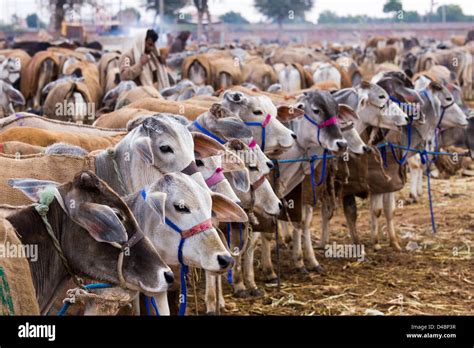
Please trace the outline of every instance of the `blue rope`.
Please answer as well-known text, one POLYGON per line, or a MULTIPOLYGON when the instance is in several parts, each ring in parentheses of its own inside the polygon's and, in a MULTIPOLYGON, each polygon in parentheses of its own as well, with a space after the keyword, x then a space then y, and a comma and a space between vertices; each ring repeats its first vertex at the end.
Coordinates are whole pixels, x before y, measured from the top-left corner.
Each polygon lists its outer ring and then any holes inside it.
POLYGON ((432 228, 433 234, 437 233, 437 229, 435 219, 433 207, 431 188, 430 181, 430 167, 431 163, 429 159, 427 151, 422 151, 424 152, 420 152, 420 157, 423 164, 426 165, 427 183, 428 196, 429 198, 430 213, 432 228))
POLYGON ((263 153, 265 151, 266 135, 266 127, 262 125, 264 124, 260 122, 244 122, 245 125, 250 126, 257 126, 261 127, 262 131, 262 142, 260 147, 263 153))
MULTIPOLYGON (((400 160, 397 158, 394 145, 390 143, 389 142, 392 155, 398 164, 401 165, 405 164, 408 157, 409 151, 406 151, 405 153, 400 160)), ((408 143, 407 148, 411 148, 412 136, 412 128, 413 120, 410 116, 409 120, 410 120, 407 126, 407 133, 408 143)))
POLYGON ((309 122, 317 127, 317 139, 320 146, 323 147, 321 144, 320 139, 320 131, 321 129, 318 123, 305 114, 304 113, 304 118, 309 121, 309 122))
MULTIPOLYGON (((327 154, 327 150, 324 150, 322 160, 322 169, 321 176, 317 184, 315 182, 315 173, 314 162, 317 158, 312 157, 312 159, 310 163, 311 175, 311 182, 313 197, 313 203, 315 206, 317 202, 316 191, 316 187, 320 186, 324 181, 325 180, 326 172, 327 154)), ((319 156, 314 156, 317 157, 319 156)))
POLYGON ((151 297, 151 302, 154 308, 156 315, 156 316, 160 316, 159 311, 156 304, 154 297, 151 297))
POLYGON ((212 138, 218 142, 222 144, 224 144, 227 142, 209 131, 203 127, 195 120, 193 123, 196 128, 201 132, 206 135, 212 138))
MULTIPOLYGON (((230 221, 227 225, 227 242, 229 249, 231 246, 231 225, 230 221)), ((227 278, 228 284, 232 284, 232 269, 229 269, 227 273, 227 278)))
MULTIPOLYGON (((94 284, 89 284, 84 286, 84 288, 88 290, 99 289, 109 288, 113 287, 113 285, 105 283, 92 283, 94 284)), ((71 305, 73 303, 67 302, 66 301, 59 311, 57 315, 58 316, 63 316, 67 311, 71 305)))
MULTIPOLYGON (((179 316, 184 316, 185 314, 187 303, 187 296, 186 277, 189 271, 189 267, 184 263, 182 252, 185 240, 181 235, 183 231, 175 224, 172 221, 165 217, 165 223, 175 231, 180 234, 181 238, 178 249, 178 260, 181 266, 180 276, 181 284, 181 292, 182 302, 180 297, 179 316)), ((142 189, 140 192, 142 197, 146 200, 146 191, 142 189)), ((154 298, 152 298, 151 301, 156 311, 157 315, 159 315, 156 306, 156 302, 154 305, 154 298)))

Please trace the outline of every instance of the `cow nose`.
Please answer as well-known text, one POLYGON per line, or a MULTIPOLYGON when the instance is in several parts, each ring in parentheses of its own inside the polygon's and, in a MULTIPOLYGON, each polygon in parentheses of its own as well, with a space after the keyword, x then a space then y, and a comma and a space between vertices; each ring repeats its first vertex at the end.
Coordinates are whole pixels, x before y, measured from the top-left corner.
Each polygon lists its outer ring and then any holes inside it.
POLYGON ((344 150, 347 148, 347 142, 345 141, 337 141, 336 143, 339 149, 344 150))
POLYGON ((173 272, 169 271, 165 271, 164 274, 165 282, 166 280, 167 284, 171 285, 174 281, 174 276, 173 272))
POLYGON ((363 146, 363 151, 366 153, 371 153, 372 151, 372 149, 371 148, 367 146, 363 146))
POLYGON ((267 164, 267 165, 269 169, 273 169, 274 167, 274 165, 272 161, 268 161, 267 164))
POLYGON ((296 140, 297 139, 297 135, 293 133, 291 134, 292 138, 296 140))
POLYGON ((405 119, 408 123, 410 120, 409 116, 405 116, 405 119))
POLYGON ((218 263, 221 269, 225 269, 231 265, 233 265, 234 261, 232 257, 227 255, 218 255, 217 257, 218 263))
POLYGON ((234 94, 233 99, 233 100, 237 102, 240 101, 241 98, 239 94, 234 94))

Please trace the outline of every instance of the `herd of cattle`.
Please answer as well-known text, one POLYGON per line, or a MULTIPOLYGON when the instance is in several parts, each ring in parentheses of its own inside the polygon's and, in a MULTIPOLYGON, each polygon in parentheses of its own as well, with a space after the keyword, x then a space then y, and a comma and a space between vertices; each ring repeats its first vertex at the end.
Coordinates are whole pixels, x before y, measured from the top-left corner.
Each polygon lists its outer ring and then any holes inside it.
MULTIPOLYGON (((423 167, 416 153, 403 151, 403 146, 418 149, 449 149, 469 153, 473 148, 474 126, 464 102, 472 99, 472 69, 474 42, 456 44, 406 38, 374 37, 360 45, 277 46, 244 44, 230 47, 191 47, 183 52, 165 55, 171 87, 160 90, 121 79, 118 63, 122 54, 81 47, 50 47, 40 50, 40 45, 0 50, 0 211, 1 217, 0 238, 13 245, 38 245, 38 261, 22 258, 0 258, 0 274, 9 287, 3 289, 1 309, 4 314, 46 314, 63 299, 72 282, 104 282, 117 285, 86 299, 85 314, 118 314, 127 300, 113 306, 103 298, 127 298, 136 313, 144 312, 150 296, 161 315, 175 314, 184 294, 179 295, 179 269, 198 268, 206 270, 206 312, 216 313, 225 306, 221 276, 230 270, 235 297, 260 296, 254 273, 254 253, 259 244, 261 251, 261 266, 266 282, 277 280, 272 261, 272 244, 276 232, 291 242, 295 270, 325 272, 315 255, 310 227, 314 208, 319 201, 322 219, 320 247, 329 244, 329 222, 340 199, 353 244, 359 244, 356 197, 370 199, 371 232, 374 250, 380 250, 380 215, 385 215, 390 246, 396 251, 402 250, 394 222, 395 194, 405 186, 410 169, 412 199, 417 200, 422 192, 423 167), (383 146, 388 142, 399 146, 383 146)), ((471 164, 468 156, 450 165, 469 172, 471 164)))

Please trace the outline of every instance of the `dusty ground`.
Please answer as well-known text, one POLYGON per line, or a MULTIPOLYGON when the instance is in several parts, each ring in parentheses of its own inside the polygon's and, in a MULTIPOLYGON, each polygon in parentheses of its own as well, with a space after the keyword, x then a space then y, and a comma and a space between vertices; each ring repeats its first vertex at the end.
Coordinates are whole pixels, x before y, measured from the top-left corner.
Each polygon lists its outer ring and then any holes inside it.
MULTIPOLYGON (((358 201, 359 213, 358 226, 367 255, 366 261, 359 262, 354 259, 325 259, 323 250, 317 250, 317 257, 328 273, 325 277, 314 273, 304 274, 295 273, 291 266, 291 249, 287 247, 281 250, 282 287, 279 293, 274 284, 264 284, 260 271, 256 271, 258 285, 266 294, 261 298, 233 299, 229 286, 224 284, 227 315, 366 315, 381 312, 386 315, 474 315, 474 179, 457 176, 447 180, 432 180, 434 207, 438 232, 436 236, 432 233, 425 181, 422 202, 417 204, 405 204, 396 211, 396 227, 404 248, 410 242, 416 242, 420 249, 398 253, 390 249, 385 232, 382 242, 382 251, 374 252, 370 243, 370 224, 366 201, 358 201)), ((331 242, 350 243, 341 207, 331 222, 331 242)), ((196 291, 198 299, 198 314, 204 314, 204 274, 201 274, 196 291)), ((313 218, 313 244, 317 243, 320 232, 320 221, 318 212, 313 218)), ((192 284, 188 287, 189 298, 188 311, 190 315, 196 314, 195 299, 192 284)), ((396 198, 401 201, 408 197, 408 187, 396 198)))

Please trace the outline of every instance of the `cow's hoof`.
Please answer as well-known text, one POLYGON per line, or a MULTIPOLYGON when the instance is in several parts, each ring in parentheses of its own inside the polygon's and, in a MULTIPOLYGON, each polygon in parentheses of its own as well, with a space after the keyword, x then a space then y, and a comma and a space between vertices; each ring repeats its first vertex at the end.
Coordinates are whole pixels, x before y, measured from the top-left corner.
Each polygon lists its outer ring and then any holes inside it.
POLYGON ((324 250, 327 244, 327 243, 320 242, 316 247, 317 249, 324 250))
POLYGON ((278 282, 278 277, 274 276, 275 277, 270 277, 265 280, 265 283, 273 284, 277 284, 278 282))
POLYGON ((300 267, 296 269, 297 272, 303 274, 308 274, 309 272, 304 266, 302 267, 300 267))
POLYGON ((325 275, 326 274, 326 270, 320 265, 316 265, 318 266, 311 266, 309 270, 313 272, 315 272, 321 275, 325 275))
POLYGON ((240 290, 239 290, 235 292, 234 293, 234 297, 239 298, 245 298, 249 297, 250 294, 249 293, 246 289, 242 289, 240 290))
POLYGON ((377 244, 374 245, 374 250, 377 251, 381 250, 381 245, 377 243, 377 244))
POLYGON ((394 251, 401 252, 402 250, 398 243, 394 242, 395 243, 391 243, 390 245, 394 251))
POLYGON ((256 288, 249 290, 250 296, 255 297, 259 297, 263 296, 263 292, 257 288, 256 288))
POLYGON ((210 312, 206 312, 206 315, 209 316, 217 316, 217 313, 212 311, 210 312))

